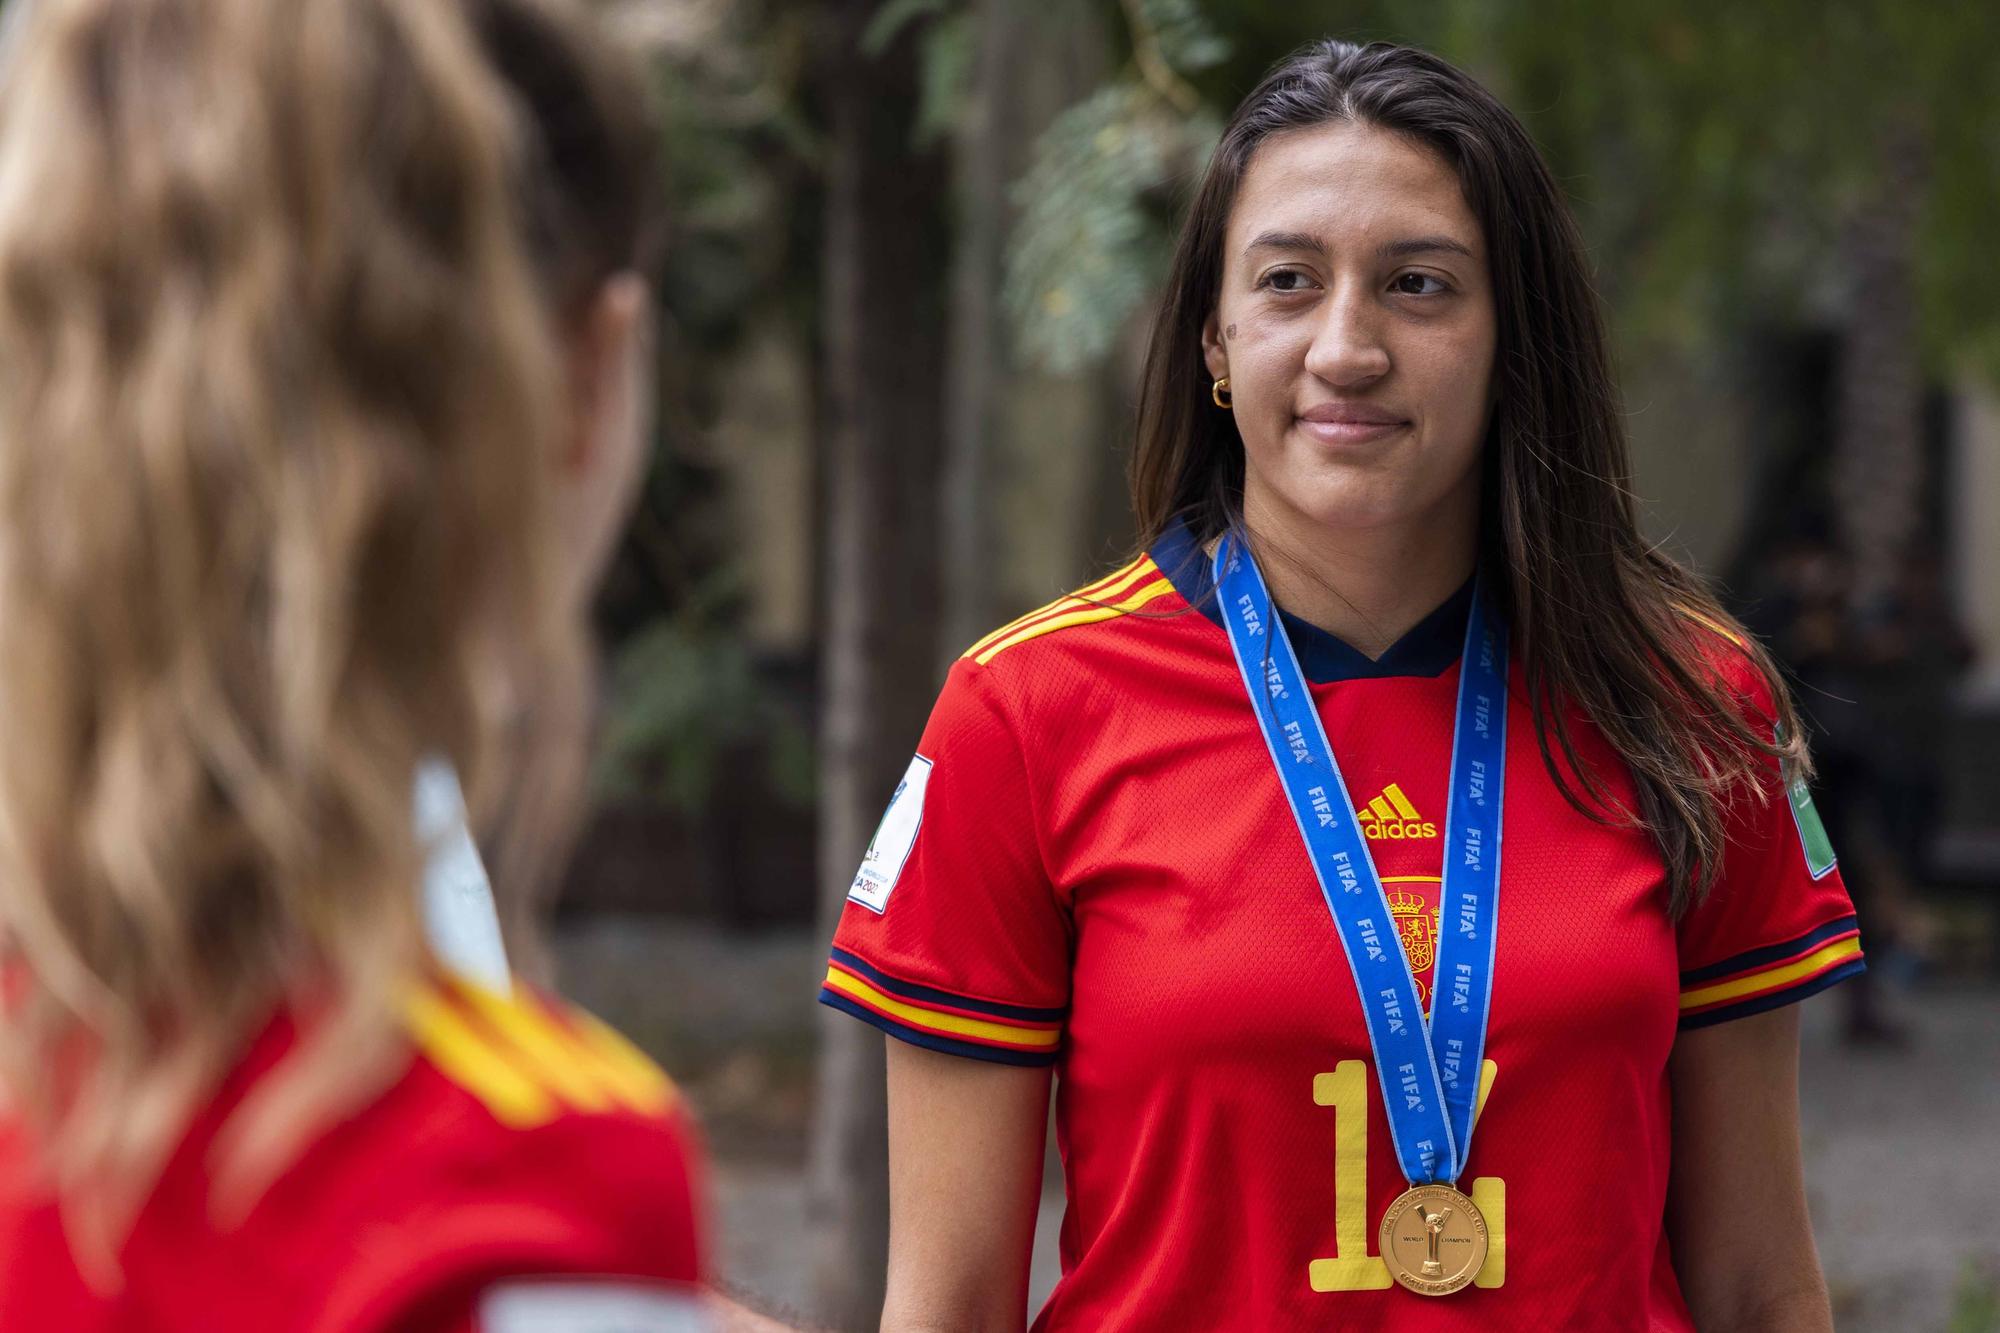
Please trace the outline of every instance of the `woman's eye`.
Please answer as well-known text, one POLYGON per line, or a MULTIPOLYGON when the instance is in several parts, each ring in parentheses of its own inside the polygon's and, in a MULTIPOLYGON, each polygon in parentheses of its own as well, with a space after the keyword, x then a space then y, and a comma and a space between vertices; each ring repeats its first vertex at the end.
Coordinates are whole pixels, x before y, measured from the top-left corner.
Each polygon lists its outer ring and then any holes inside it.
POLYGON ((1288 269, 1280 269, 1265 275, 1261 285, 1279 292, 1296 292, 1306 290, 1312 285, 1310 278, 1303 271, 1288 269))
POLYGON ((1410 272, 1399 275, 1392 284, 1399 294, 1424 296, 1439 294, 1449 290, 1448 286, 1438 279, 1430 275, 1417 272, 1410 272), (1422 288, 1423 283, 1433 284, 1430 289, 1422 288), (1419 284, 1413 288, 1412 283, 1419 284))

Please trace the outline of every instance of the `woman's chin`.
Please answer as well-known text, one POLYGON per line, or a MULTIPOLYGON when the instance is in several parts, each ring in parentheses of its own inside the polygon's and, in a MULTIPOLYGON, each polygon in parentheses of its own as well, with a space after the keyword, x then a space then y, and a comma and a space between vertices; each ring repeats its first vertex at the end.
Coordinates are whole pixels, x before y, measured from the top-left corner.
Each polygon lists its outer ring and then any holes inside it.
POLYGON ((1378 475, 1356 475, 1356 469, 1341 468, 1342 475, 1316 475, 1270 489, 1262 503, 1246 503, 1246 512, 1254 528, 1262 515, 1275 520, 1281 527, 1337 531, 1362 531, 1407 522, 1424 511, 1423 499, 1411 487, 1394 485, 1392 480, 1378 475))

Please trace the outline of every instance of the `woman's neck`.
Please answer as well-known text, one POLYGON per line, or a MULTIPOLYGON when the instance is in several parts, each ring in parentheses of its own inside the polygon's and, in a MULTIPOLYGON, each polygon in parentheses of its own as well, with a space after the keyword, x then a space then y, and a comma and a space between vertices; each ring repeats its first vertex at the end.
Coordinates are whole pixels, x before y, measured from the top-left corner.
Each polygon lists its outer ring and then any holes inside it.
POLYGON ((1459 589, 1475 569, 1479 513, 1476 486, 1467 493, 1454 492, 1431 511, 1407 521, 1355 529, 1336 529, 1313 521, 1291 507, 1259 495, 1254 485, 1245 496, 1244 518, 1253 551, 1274 601, 1284 610, 1333 635, 1375 660, 1459 589))

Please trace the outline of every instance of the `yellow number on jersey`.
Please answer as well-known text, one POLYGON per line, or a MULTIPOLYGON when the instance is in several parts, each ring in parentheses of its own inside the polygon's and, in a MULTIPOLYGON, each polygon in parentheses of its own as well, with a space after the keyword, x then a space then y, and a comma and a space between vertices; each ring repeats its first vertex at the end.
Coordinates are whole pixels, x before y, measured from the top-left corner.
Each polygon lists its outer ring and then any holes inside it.
MULTIPOLYGON (((1313 1087, 1314 1103, 1335 1109, 1335 1257, 1311 1260, 1309 1274, 1311 1289, 1317 1292, 1379 1290, 1392 1286, 1392 1279, 1380 1256, 1369 1253, 1371 1221, 1367 1211, 1367 1112, 1370 1081, 1368 1062, 1360 1060, 1341 1061, 1333 1072, 1315 1075, 1313 1087)), ((1505 1284, 1505 1183, 1500 1177, 1481 1177, 1472 1181, 1469 1194, 1488 1225, 1489 1245, 1487 1256, 1473 1282, 1487 1289, 1505 1284)), ((1497 1065, 1488 1059, 1483 1063, 1473 1119, 1475 1127, 1497 1074, 1497 1065)))

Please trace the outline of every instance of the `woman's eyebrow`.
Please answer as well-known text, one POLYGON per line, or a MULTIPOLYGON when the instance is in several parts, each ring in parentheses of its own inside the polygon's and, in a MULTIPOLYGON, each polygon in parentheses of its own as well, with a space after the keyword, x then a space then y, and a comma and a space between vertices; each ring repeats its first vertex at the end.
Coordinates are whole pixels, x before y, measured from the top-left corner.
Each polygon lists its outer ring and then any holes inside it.
POLYGON ((1440 234, 1435 234, 1385 242, 1378 250, 1378 258, 1385 260, 1409 257, 1413 255, 1430 252, 1440 252, 1457 254, 1467 258, 1476 258, 1472 249, 1451 236, 1440 234))
MULTIPOLYGON (((1464 243, 1449 235, 1431 234, 1384 242, 1376 251, 1378 259, 1387 261, 1425 253, 1448 253, 1476 259, 1475 252, 1464 243)), ((1326 254, 1330 248, 1322 237, 1312 233, 1285 231, 1267 231, 1261 233, 1246 246, 1243 254, 1247 256, 1259 250, 1304 251, 1326 254)))
POLYGON ((1320 237, 1310 233, 1278 231, 1267 231, 1260 234, 1246 246, 1244 252, 1246 256, 1260 249, 1272 249, 1294 251, 1306 250, 1324 254, 1328 247, 1320 237))

